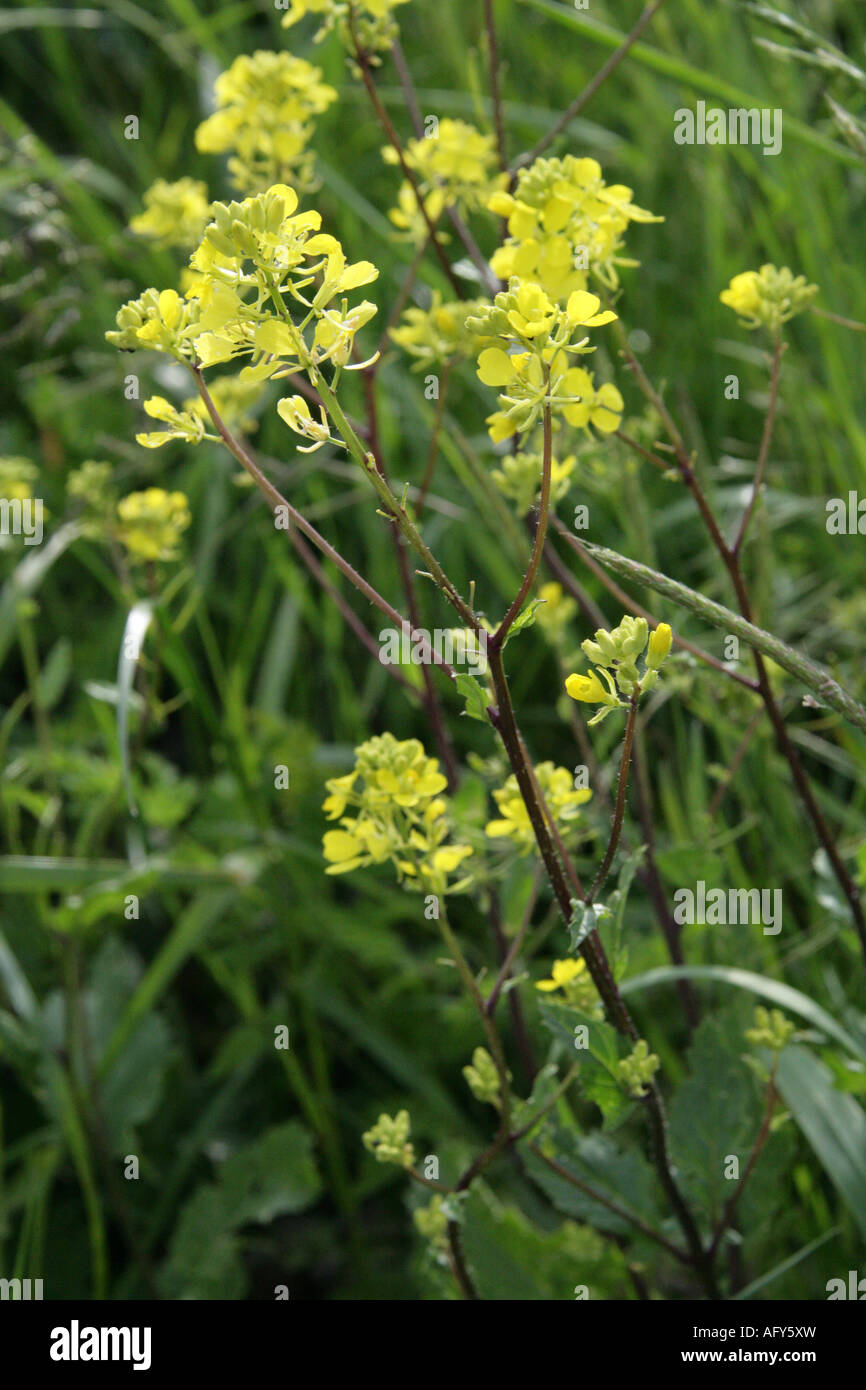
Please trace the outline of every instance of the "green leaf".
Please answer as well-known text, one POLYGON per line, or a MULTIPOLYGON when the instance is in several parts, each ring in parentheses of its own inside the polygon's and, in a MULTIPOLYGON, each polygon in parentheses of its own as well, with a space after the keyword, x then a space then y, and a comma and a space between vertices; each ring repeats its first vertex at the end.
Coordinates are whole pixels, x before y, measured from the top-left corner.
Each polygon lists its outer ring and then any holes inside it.
POLYGON ((537 611, 547 600, 536 598, 529 601, 525 607, 520 611, 508 630, 504 646, 506 646, 511 639, 522 631, 534 625, 536 618, 537 611))
POLYGON ((168 1257, 160 1272, 159 1281, 165 1298, 175 1300, 183 1299, 206 1300, 240 1300, 246 1291, 246 1275, 241 1261, 238 1241, 235 1235, 231 1210, 225 1193, 212 1183, 200 1188, 183 1207, 172 1238, 168 1257))
POLYGON ((862 1234, 866 1237, 866 1115, 851 1095, 836 1090, 830 1070, 809 1048, 790 1044, 780 1055, 776 1085, 793 1116, 852 1215, 862 1234))
POLYGON ((689 1053, 689 1074, 679 1087, 670 1109, 670 1147, 675 1163, 684 1175, 686 1188, 693 1200, 700 1203, 709 1219, 715 1220, 732 1188, 724 1173, 726 1155, 737 1154, 743 1167, 761 1119, 752 1076, 732 1042, 731 1033, 715 1018, 707 1018, 696 1031, 689 1053))
POLYGON ((465 673, 459 673, 456 678, 457 689, 467 702, 463 713, 469 717, 483 722, 490 723, 490 719, 487 712, 488 700, 484 688, 476 678, 465 673))
POLYGON ((522 1212, 499 1201, 482 1181, 474 1183, 464 1209, 463 1244, 468 1264, 481 1298, 488 1300, 548 1301, 573 1300, 576 1284, 587 1285, 591 1299, 631 1297, 624 1256, 594 1231, 566 1220, 556 1231, 536 1229, 522 1212))
POLYGON ((572 898, 572 915, 568 925, 571 949, 574 954, 578 954, 581 946, 590 933, 598 928, 601 923, 611 917, 611 911, 602 903, 595 903, 590 905, 572 898))
POLYGON ((233 890, 219 890, 208 893, 197 899, 186 909, 147 971, 125 1008, 111 1037, 101 1064, 103 1072, 108 1070, 126 1045, 129 1038, 145 1014, 154 1007, 190 954, 199 947, 207 933, 222 915, 234 896, 233 890))
POLYGON ((236 1152, 223 1165, 219 1176, 220 1186, 234 1221, 238 1226, 251 1222, 265 1224, 280 1216, 304 1210, 316 1200, 321 1190, 321 1183, 312 1156, 312 1137, 300 1122, 293 1120, 268 1131, 259 1139, 236 1152))
POLYGON ((588 1016, 572 1006, 551 1002, 540 1005, 540 1011, 544 1024, 572 1050, 568 1054, 580 1062, 579 1083, 583 1096, 598 1106, 607 1122, 616 1117, 631 1103, 621 1084, 618 1071, 618 1063, 622 1055, 619 1038, 614 1028, 603 1020, 588 1016), (588 1047, 584 1049, 575 1049, 575 1026, 586 1026, 588 1047))
MULTIPOLYGON (((623 1150, 605 1133, 578 1134, 558 1128, 553 1156, 559 1165, 617 1207, 638 1217, 650 1226, 655 1226, 657 1218, 653 1173, 647 1161, 637 1149, 623 1150)), ((529 1149, 522 1149, 521 1158, 526 1170, 560 1212, 587 1222, 595 1227, 619 1234, 631 1233, 634 1229, 633 1223, 583 1191, 558 1174, 529 1149)))

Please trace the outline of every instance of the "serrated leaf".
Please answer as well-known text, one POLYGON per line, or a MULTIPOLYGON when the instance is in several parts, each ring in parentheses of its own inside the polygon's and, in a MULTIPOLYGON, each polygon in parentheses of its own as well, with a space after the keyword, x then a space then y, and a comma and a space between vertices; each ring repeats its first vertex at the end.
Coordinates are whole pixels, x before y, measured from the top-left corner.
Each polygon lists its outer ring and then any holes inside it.
POLYGON ((684 1175, 684 1185, 694 1201, 700 1204, 711 1221, 716 1219, 731 1190, 730 1183, 725 1177, 725 1160, 728 1155, 737 1155, 743 1166, 760 1123, 760 1109, 754 1083, 738 1051, 739 1037, 732 1038, 716 1018, 707 1018, 697 1030, 688 1055, 689 1073, 677 1091, 670 1109, 670 1148, 675 1163, 684 1175))
POLYGON ((590 1228, 566 1221, 556 1230, 538 1230, 518 1208, 504 1205, 482 1181, 474 1183, 466 1203, 463 1230, 464 1251, 481 1299, 490 1300, 550 1301, 573 1300, 575 1285, 579 1283, 589 1287, 590 1298, 628 1298, 631 1294, 623 1255, 590 1228))
POLYGON ((241 1260, 231 1212, 225 1194, 213 1184, 207 1184, 196 1192, 184 1205, 172 1237, 168 1257, 160 1272, 159 1281, 164 1297, 173 1300, 187 1299, 202 1300, 240 1300, 246 1291, 246 1276, 241 1260))

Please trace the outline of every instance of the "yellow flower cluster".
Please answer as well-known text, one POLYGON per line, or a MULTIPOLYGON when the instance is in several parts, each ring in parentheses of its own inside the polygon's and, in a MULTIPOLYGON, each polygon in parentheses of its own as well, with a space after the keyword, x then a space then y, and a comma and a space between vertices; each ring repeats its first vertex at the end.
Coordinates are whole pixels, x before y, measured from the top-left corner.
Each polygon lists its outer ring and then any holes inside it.
POLYGON ((205 421, 201 415, 177 409, 163 397, 156 396, 144 401, 144 410, 151 417, 167 425, 168 429, 161 431, 136 433, 136 442, 143 447, 157 448, 175 439, 181 439, 188 443, 197 444, 204 438, 217 439, 215 435, 205 435, 205 421))
POLYGON ((394 343, 416 359, 415 371, 469 357, 477 350, 477 336, 467 328, 467 317, 478 313, 486 301, 468 300, 442 303, 440 292, 434 291, 429 309, 411 306, 403 313, 400 325, 391 329, 389 335, 394 343))
POLYGON ((568 357, 594 351, 584 330, 604 325, 618 317, 612 310, 600 311, 599 297, 582 290, 573 291, 563 309, 536 284, 524 284, 513 277, 507 291, 499 292, 493 302, 468 319, 468 326, 491 345, 483 347, 478 358, 478 374, 483 383, 500 389, 499 411, 488 417, 489 434, 495 443, 530 429, 538 422, 546 406, 572 426, 609 433, 618 428, 624 406, 619 390, 609 382, 596 389, 591 372, 571 365, 568 357))
POLYGON ((132 218, 130 228, 136 234, 148 238, 165 247, 175 246, 189 249, 199 241, 210 216, 210 204, 205 183, 185 176, 174 183, 159 178, 144 194, 145 211, 132 218))
MULTIPOLYGON (((526 516, 537 500, 541 485, 542 471, 542 453, 528 450, 505 456, 500 460, 502 467, 492 472, 492 479, 501 493, 514 503, 515 511, 521 519, 526 516)), ((554 505, 566 495, 570 486, 571 476, 577 461, 575 455, 568 455, 562 461, 553 456, 551 463, 551 505, 554 505)))
POLYGON ((721 302, 735 311, 750 329, 765 327, 776 335, 782 324, 804 310, 818 291, 818 285, 808 283, 804 276, 794 277, 788 267, 779 268, 769 263, 762 266, 760 271, 747 271, 733 277, 728 286, 720 295, 721 302))
POLYGON ((436 758, 428 757, 418 739, 400 740, 388 733, 367 740, 355 750, 356 764, 350 774, 327 781, 328 796, 322 806, 330 820, 338 820, 342 829, 327 831, 322 839, 328 874, 344 873, 359 867, 390 862, 396 867, 399 879, 422 891, 459 892, 468 884, 467 878, 451 884, 448 879, 472 852, 471 846, 449 843, 448 800, 441 795, 447 784, 436 758))
POLYGON ((196 146, 202 153, 229 154, 228 168, 236 187, 243 192, 253 192, 273 184, 290 181, 302 190, 312 186, 313 153, 308 148, 313 129, 313 119, 328 109, 338 95, 335 89, 322 81, 322 69, 290 53, 261 50, 251 55, 241 55, 215 80, 216 111, 196 129, 196 146))
POLYGON ((170 492, 153 486, 141 492, 135 492, 120 500, 117 507, 118 518, 117 535, 133 561, 161 561, 175 559, 181 535, 188 526, 191 518, 186 496, 180 491, 170 492))
POLYGON ((356 331, 377 311, 366 301, 350 310, 345 295, 377 278, 378 271, 369 261, 348 264, 338 239, 320 232, 321 216, 314 210, 297 214, 297 194, 286 185, 276 185, 263 194, 230 204, 214 203, 212 220, 190 262, 195 275, 183 299, 173 290, 150 290, 118 311, 116 329, 105 336, 120 349, 149 348, 167 353, 182 362, 207 367, 246 356, 253 360, 242 381, 257 382, 302 369, 311 371, 326 360, 338 367, 348 366, 356 331))
MULTIPOLYGON (((558 828, 566 831, 580 818, 580 807, 591 799, 592 791, 588 788, 575 789, 572 776, 568 769, 556 766, 549 760, 537 765, 535 769, 536 778, 546 804, 558 828)), ((528 811, 519 789, 516 777, 512 773, 502 787, 494 790, 493 794, 501 818, 489 821, 485 828, 486 835, 492 838, 505 838, 513 840, 522 853, 528 852, 536 843, 528 811)))
POLYGON ((322 20, 314 38, 317 43, 335 28, 346 47, 353 48, 356 40, 362 51, 370 57, 390 49, 398 36, 398 28, 391 12, 408 0, 351 0, 350 4, 343 0, 291 0, 291 7, 282 20, 283 27, 290 27, 311 14, 322 20))
MULTIPOLYGON (((495 137, 484 134, 470 123, 446 117, 441 119, 429 136, 410 140, 404 151, 405 162, 414 175, 431 222, 435 223, 446 206, 453 206, 463 215, 471 214, 488 204, 495 191, 502 190, 508 181, 508 176, 498 171, 495 137)), ((398 194, 398 207, 388 212, 392 222, 413 241, 422 242, 428 234, 426 224, 419 214, 417 198, 410 184, 405 181, 398 194)), ((396 165, 401 161, 393 145, 383 147, 382 156, 386 163, 396 165)))
POLYGON ((598 629, 593 639, 586 639, 581 645, 585 654, 597 667, 587 675, 570 674, 565 683, 566 692, 576 701, 601 705, 599 712, 588 722, 592 725, 600 722, 616 708, 624 708, 636 693, 645 693, 654 686, 658 678, 658 671, 671 650, 672 632, 668 624, 660 622, 650 635, 646 618, 627 615, 613 631, 598 629), (644 655, 644 671, 638 672, 637 661, 644 655))
POLYGON ((498 190, 487 203, 490 210, 507 219, 508 239, 494 254, 490 265, 499 277, 506 280, 512 276, 541 285, 550 297, 561 302, 576 290, 586 289, 590 272, 610 289, 618 285, 617 266, 637 264, 619 256, 629 222, 657 222, 662 220, 632 203, 632 190, 624 185, 606 185, 597 160, 568 155, 563 158, 539 159, 519 174, 514 195, 498 190))
POLYGON ((405 1168, 411 1167, 414 1162, 414 1150, 409 1138, 411 1123, 408 1111, 402 1109, 393 1118, 384 1113, 380 1115, 377 1123, 362 1135, 364 1146, 381 1163, 392 1163, 405 1168))

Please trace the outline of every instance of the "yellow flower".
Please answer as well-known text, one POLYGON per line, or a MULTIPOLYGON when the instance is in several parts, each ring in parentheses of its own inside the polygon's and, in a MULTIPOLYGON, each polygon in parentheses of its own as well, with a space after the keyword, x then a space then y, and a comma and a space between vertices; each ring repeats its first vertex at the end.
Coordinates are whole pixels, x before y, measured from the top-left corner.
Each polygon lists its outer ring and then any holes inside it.
POLYGON ((567 1004, 579 1009, 585 1014, 599 1016, 603 1013, 603 1007, 583 958, 579 957, 555 961, 552 966, 550 978, 536 981, 536 989, 543 993, 561 991, 567 1004))
POLYGON ((788 267, 779 268, 769 263, 762 266, 759 272, 747 271, 734 276, 727 287, 720 295, 721 302, 735 311, 749 328, 765 327, 776 335, 782 324, 805 309, 818 290, 818 286, 807 282, 804 276, 794 277, 788 267))
POLYGON ((572 365, 569 357, 594 351, 584 329, 603 326, 617 317, 611 310, 600 311, 600 298, 585 291, 574 291, 564 309, 553 303, 538 286, 525 285, 513 277, 507 290, 497 294, 493 304, 483 305, 467 319, 467 327, 477 333, 483 344, 478 357, 478 374, 483 383, 501 389, 498 412, 487 418, 491 437, 497 442, 534 427, 546 407, 575 427, 610 433, 618 428, 624 406, 619 390, 609 382, 597 388, 590 372, 572 365))
POLYGON ((179 410, 164 398, 156 396, 144 401, 144 410, 152 418, 159 420, 169 426, 168 430, 136 434, 136 442, 147 448, 157 448, 175 439, 181 439, 188 443, 197 444, 204 438, 216 439, 216 435, 205 435, 205 416, 201 413, 195 413, 179 410))
POLYGON ((190 523, 191 517, 186 496, 180 491, 170 492, 154 487, 141 492, 132 493, 119 501, 117 508, 119 523, 117 529, 118 538, 135 561, 169 560, 175 558, 182 533, 190 523))
MULTIPOLYGON (((538 497, 541 485, 543 460, 540 451, 522 449, 517 453, 504 456, 501 460, 501 468, 492 472, 492 480, 503 495, 513 501, 515 510, 521 519, 529 512, 538 497)), ((563 458, 553 457, 551 461, 551 505, 555 505, 568 493, 572 474, 577 462, 576 455, 571 454, 563 458)), ((544 619, 545 611, 539 609, 539 619, 544 619)))
POLYGON ((297 395, 292 397, 281 399, 277 404, 278 413, 285 423, 295 432, 314 441, 310 446, 299 446, 299 452, 312 452, 330 441, 330 429, 324 409, 320 410, 321 421, 313 420, 307 400, 297 395))
POLYGON ((759 275, 754 271, 747 271, 733 277, 728 287, 720 295, 721 302, 732 308, 744 318, 757 318, 761 303, 759 275))
POLYGON ((389 330, 392 341, 417 360, 417 371, 426 366, 448 362, 456 358, 471 356, 477 349, 477 338, 467 327, 467 317, 478 311, 483 301, 469 300, 443 303, 439 291, 434 291, 429 309, 412 306, 403 313, 400 325, 389 330))
POLYGON ((607 717, 613 709, 624 706, 623 696, 628 699, 652 689, 658 679, 658 671, 672 647, 672 634, 669 624, 661 622, 650 637, 646 618, 626 615, 615 629, 609 631, 602 629, 596 631, 593 639, 586 639, 581 644, 583 652, 597 667, 585 675, 575 673, 568 676, 565 683, 567 694, 577 701, 602 705, 601 709, 588 723, 595 724, 607 717), (640 673, 636 662, 644 655, 644 670, 640 673))
POLYGON ((291 7, 282 20, 283 27, 290 27, 310 14, 321 18, 322 22, 314 37, 315 42, 320 42, 335 27, 345 48, 353 49, 355 36, 363 50, 378 63, 377 53, 391 49, 399 32, 391 11, 408 0, 351 0, 351 5, 344 0, 291 0, 291 7), (351 13, 352 27, 347 22, 351 13))
POLYGON ((605 688, 596 672, 592 671, 588 675, 574 674, 569 675, 565 682, 565 687, 568 694, 578 702, 611 704, 610 692, 605 688))
POLYGON ((554 961, 550 978, 536 982, 536 989, 545 992, 551 992, 565 987, 586 970, 585 961, 581 958, 567 958, 569 959, 554 961))
POLYGON ((659 623, 649 638, 646 661, 647 668, 658 670, 671 651, 672 641, 672 629, 667 623, 659 623))

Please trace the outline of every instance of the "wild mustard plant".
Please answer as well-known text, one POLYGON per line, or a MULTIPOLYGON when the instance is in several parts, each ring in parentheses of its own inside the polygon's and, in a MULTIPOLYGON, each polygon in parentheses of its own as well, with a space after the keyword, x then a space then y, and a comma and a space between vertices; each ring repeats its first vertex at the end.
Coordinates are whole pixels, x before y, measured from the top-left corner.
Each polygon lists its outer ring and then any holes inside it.
MULTIPOLYGON (((525 448, 516 453, 503 456, 500 461, 500 467, 491 471, 491 479, 503 496, 513 503, 514 509, 519 518, 525 517, 537 501, 542 484, 543 466, 543 456, 541 451, 525 448)), ((570 454, 561 459, 552 455, 550 469, 550 500, 553 507, 567 495, 571 485, 573 472, 577 462, 576 455, 570 454)))
POLYGON ((404 163, 415 176, 415 188, 404 180, 399 190, 397 207, 388 211, 392 222, 418 244, 428 235, 426 222, 418 213, 419 198, 424 202, 431 222, 437 221, 445 207, 451 207, 465 217, 488 205, 495 191, 507 186, 508 176, 498 171, 495 137, 483 134, 474 126, 462 120, 444 118, 437 122, 435 136, 410 140, 400 156, 391 144, 382 148, 383 159, 390 165, 404 163))
MULTIPOLYGON (((556 767, 550 760, 536 764, 535 773, 541 792, 558 829, 565 833, 577 826, 581 819, 581 808, 592 798, 592 791, 589 787, 575 789, 572 774, 565 767, 556 767)), ((527 807, 521 793, 516 776, 512 773, 501 788, 494 789, 493 795, 499 814, 498 818, 489 821, 485 827, 485 833, 489 838, 510 840, 520 853, 527 853, 536 846, 533 828, 527 807)))
POLYGON ((470 299, 443 303, 440 291, 434 291, 429 309, 413 306, 404 311, 399 325, 391 328, 388 333, 392 341, 414 359, 413 369, 418 371, 472 357, 477 350, 477 337, 467 326, 467 319, 479 313, 486 301, 470 299))
POLYGON ((291 0, 291 6, 281 22, 288 29, 311 15, 320 23, 313 37, 319 43, 335 29, 344 45, 351 49, 357 39, 366 54, 378 62, 379 55, 390 49, 399 32, 393 11, 409 0, 291 0))
MULTIPOLYGON (((581 643, 591 668, 565 677, 565 691, 579 705, 598 706, 591 727, 621 709, 626 717, 612 826, 595 878, 583 878, 599 823, 592 789, 550 758, 533 765, 517 720, 503 651, 536 622, 562 664, 578 629, 578 603, 559 581, 540 582, 547 523, 574 478, 579 432, 592 441, 603 472, 626 409, 621 391, 579 364, 618 317, 590 287, 620 297, 620 271, 638 263, 624 254, 630 224, 663 221, 634 202, 631 187, 606 181, 597 160, 572 154, 537 158, 515 173, 504 166, 502 134, 443 117, 428 138, 396 139, 370 74, 397 39, 397 0, 292 0, 285 27, 314 18, 317 41, 336 31, 388 137, 383 159, 406 174, 388 216, 399 235, 437 256, 456 297, 416 291, 414 265, 384 335, 422 370, 459 371, 474 361, 480 383, 496 391, 498 408, 486 421, 493 446, 511 441, 509 453, 488 448, 492 482, 522 518, 539 508, 524 579, 498 625, 458 592, 424 538, 408 492, 392 495, 377 425, 377 356, 355 343, 378 307, 355 294, 379 276, 371 260, 351 261, 314 208, 301 208, 299 196, 313 187, 315 121, 337 98, 319 68, 287 52, 243 55, 216 81, 217 110, 197 129, 199 151, 229 155, 229 171, 243 201, 209 203, 205 186, 189 179, 154 184, 132 229, 165 245, 195 247, 178 288, 149 289, 121 309, 108 340, 120 349, 160 351, 192 372, 200 393, 175 405, 160 395, 145 400, 144 411, 165 428, 136 435, 143 447, 222 440, 247 468, 251 458, 236 436, 256 426, 263 387, 299 374, 307 380, 273 406, 304 452, 343 447, 366 471, 399 546, 408 539, 426 567, 419 572, 455 610, 471 656, 490 650, 486 683, 439 664, 470 717, 500 739, 510 767, 473 753, 470 767, 496 772, 494 819, 479 809, 466 820, 457 761, 433 679, 403 683, 423 699, 440 756, 432 756, 419 739, 377 734, 358 745, 350 772, 327 780, 322 848, 328 876, 384 868, 430 907, 487 1045, 476 1047, 462 1073, 473 1096, 497 1111, 497 1128, 490 1142, 413 1219, 466 1298, 474 1293, 459 1234, 470 1189, 502 1155, 529 1136, 534 1162, 552 1161, 559 1182, 569 1181, 557 1145, 585 1159, 587 1136, 562 1100, 574 1080, 607 1120, 633 1101, 646 1117, 653 1167, 646 1175, 669 1205, 682 1244, 672 1250, 707 1297, 718 1296, 715 1254, 733 1215, 727 1213, 707 1237, 668 1156, 658 1057, 638 1034, 618 987, 628 952, 619 939, 631 872, 627 865, 608 906, 597 901, 619 850, 638 703, 654 686, 673 645, 670 625, 628 615, 581 643), (518 1043, 523 1027, 516 961, 526 946, 541 881, 558 915, 557 957, 529 995, 559 1022, 546 1067, 520 1055, 527 1096, 519 1097, 497 1022, 497 1003, 509 993, 518 1043), (483 273, 487 263, 457 219, 487 211, 506 225, 488 266, 507 286, 490 297, 463 298, 448 255, 457 236, 483 273), (458 895, 478 904, 500 935, 499 963, 471 966, 440 900, 458 895), (531 854, 540 871, 522 920, 499 924, 502 885, 521 884, 531 854), (363 372, 368 417, 357 432, 335 394, 344 371, 363 372), (603 1039, 566 1070, 561 1064, 577 1019, 603 1039), (230 370, 203 385, 214 366, 230 370), (601 940, 615 918, 614 942, 601 940)), ((185 495, 152 487, 118 501, 114 534, 134 561, 174 558, 190 518, 185 495)), ((735 278, 720 298, 750 326, 778 331, 817 291, 801 277, 768 265, 735 278)), ((409 1110, 381 1116, 362 1136, 367 1152, 418 1181, 409 1110)), ((672 435, 671 471, 693 480, 692 464, 660 398, 648 387, 649 409, 625 430, 639 453, 666 467, 654 449, 663 425, 672 435)), ((383 615, 414 627, 295 510, 297 527, 383 615)), ((780 1051, 790 1033, 784 1018, 759 1010, 748 1041, 780 1051)), ((82 468, 76 496, 102 486, 95 462, 82 468)), ((415 576, 401 567, 407 607, 416 612, 415 576)), ((253 474, 273 506, 275 490, 253 464, 253 474)))

